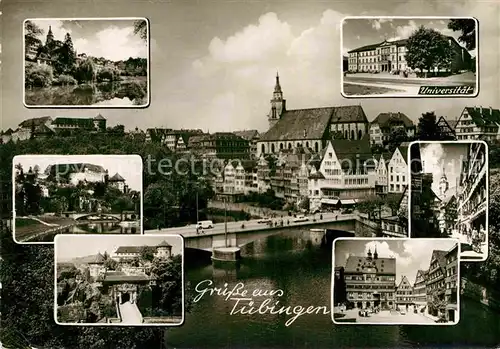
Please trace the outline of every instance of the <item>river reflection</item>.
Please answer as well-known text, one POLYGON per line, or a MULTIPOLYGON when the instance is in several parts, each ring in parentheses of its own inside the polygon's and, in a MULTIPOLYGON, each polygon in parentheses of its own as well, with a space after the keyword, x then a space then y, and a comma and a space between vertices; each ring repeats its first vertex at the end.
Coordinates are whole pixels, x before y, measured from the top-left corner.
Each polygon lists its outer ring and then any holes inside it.
POLYGON ((125 227, 116 222, 101 222, 97 223, 88 223, 75 225, 61 231, 51 233, 43 237, 40 241, 45 242, 52 242, 55 236, 59 234, 136 234, 140 233, 140 227, 139 223, 131 225, 125 227))
MULTIPOLYGON (((305 314, 287 327, 285 323, 291 316, 284 314, 275 315, 271 314, 255 315, 230 314, 234 309, 235 301, 226 301, 224 297, 204 295, 186 315, 183 327, 167 329, 167 347, 184 348, 357 348, 387 348, 442 347, 446 345, 454 347, 491 346, 500 342, 500 314, 495 313, 475 302, 465 299, 461 300, 462 315, 459 325, 446 327, 412 326, 373 326, 333 325, 330 314, 305 314)), ((214 268, 209 261, 205 265, 189 266, 190 260, 186 258, 186 277, 194 291, 197 284, 204 280, 211 280, 214 287, 231 288, 242 282, 250 295, 257 290, 283 290, 283 295, 256 297, 253 300, 257 306, 267 298, 271 298, 272 304, 279 300, 279 306, 325 306, 330 311, 331 279, 331 254, 329 248, 322 248, 311 242, 306 235, 298 236, 281 235, 267 238, 245 246, 242 250, 243 259, 238 267, 228 268, 214 268)), ((208 283, 199 285, 206 287, 208 283)))
POLYGON ((26 105, 37 105, 41 106, 50 105, 58 106, 63 105, 77 105, 88 106, 92 105, 127 106, 143 106, 147 104, 147 86, 145 82, 125 81, 110 83, 101 83, 93 85, 65 86, 55 86, 43 88, 38 88, 26 89, 25 98, 26 105))

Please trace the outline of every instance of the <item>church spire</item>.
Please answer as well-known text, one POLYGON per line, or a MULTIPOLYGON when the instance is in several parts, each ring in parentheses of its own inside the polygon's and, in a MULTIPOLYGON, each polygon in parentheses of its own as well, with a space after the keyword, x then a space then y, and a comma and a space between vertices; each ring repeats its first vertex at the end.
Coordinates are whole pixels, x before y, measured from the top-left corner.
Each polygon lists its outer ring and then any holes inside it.
POLYGON ((378 255, 376 247, 375 246, 374 256, 373 254, 374 259, 377 259, 378 257, 378 255))
POLYGON ((369 248, 367 255, 368 259, 371 259, 372 257, 371 249, 369 248))
POLYGON ((277 70, 276 77, 276 82, 274 90, 275 93, 282 93, 282 92, 279 80, 279 75, 277 70))

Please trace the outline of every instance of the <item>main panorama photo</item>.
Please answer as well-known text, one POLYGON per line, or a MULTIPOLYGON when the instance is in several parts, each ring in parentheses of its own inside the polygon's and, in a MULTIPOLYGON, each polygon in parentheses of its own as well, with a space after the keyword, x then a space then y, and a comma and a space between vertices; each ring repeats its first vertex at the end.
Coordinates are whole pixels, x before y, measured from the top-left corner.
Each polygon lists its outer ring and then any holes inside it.
MULTIPOLYGON (((3 41, 2 62, 3 101, 1 159, 0 176, 2 183, 2 210, 8 238, 2 240, 2 268, 13 282, 3 281, 2 332, 21 333, 35 346, 89 348, 99 341, 104 347, 157 348, 166 343, 169 348, 217 348, 221 346, 245 348, 360 347, 442 347, 465 343, 484 348, 499 343, 499 313, 491 306, 500 282, 498 271, 498 223, 493 217, 499 217, 499 141, 498 62, 497 57, 498 19, 491 3, 463 2, 302 2, 135 2, 127 0, 107 6, 76 2, 2 4, 5 37, 23 38, 23 19, 47 16, 67 18, 69 13, 83 12, 87 16, 147 16, 150 22, 151 78, 151 104, 147 109, 39 109, 23 107, 23 40, 3 41), (185 244, 185 323, 164 333, 150 329, 102 329, 56 326, 53 320, 54 265, 53 246, 26 246, 13 243, 11 232, 13 205, 12 157, 25 154, 112 155, 138 154, 142 157, 143 197, 142 225, 145 235, 183 235, 185 244), (280 315, 230 314, 236 302, 209 293, 194 303, 197 284, 208 279, 212 288, 231 289, 241 281, 249 292, 283 290, 283 296, 271 300, 283 307, 324 307, 331 311, 332 243, 336 237, 408 238, 410 174, 408 160, 411 140, 464 139, 486 138, 489 155, 489 258, 484 262, 460 263, 461 295, 455 319, 461 318, 456 326, 371 326, 368 336, 356 326, 332 324, 331 314, 303 314, 288 328, 280 315), (345 16, 363 13, 420 15, 424 12, 447 17, 466 15, 477 17, 480 25, 471 31, 465 26, 449 32, 455 37, 479 34, 481 93, 475 98, 385 98, 345 99, 341 94, 343 54, 340 50, 340 26, 345 16), (93 126, 98 113, 107 121, 102 129, 93 126)), ((402 289, 419 309, 433 302, 435 322, 443 314, 451 318, 447 303, 423 300, 421 284, 434 281, 398 268, 395 273, 405 274, 412 288, 402 289)), ((431 269, 431 255, 428 255, 414 271, 431 269)), ((405 306, 398 319, 415 317, 405 306)), ((270 297, 256 297, 254 308, 270 297)), ((391 258, 377 248, 378 258, 391 258)), ((128 181, 125 172, 115 171, 128 181)), ((104 248, 87 254, 104 253, 104 248)), ((401 285, 397 278, 391 288, 401 285)))

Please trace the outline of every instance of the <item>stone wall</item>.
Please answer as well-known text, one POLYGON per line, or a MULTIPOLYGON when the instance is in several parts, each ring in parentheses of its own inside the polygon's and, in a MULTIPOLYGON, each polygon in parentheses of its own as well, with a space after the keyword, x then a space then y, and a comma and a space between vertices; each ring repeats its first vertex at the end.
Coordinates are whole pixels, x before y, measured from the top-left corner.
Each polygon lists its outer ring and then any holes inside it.
POLYGON ((355 224, 355 236, 358 237, 375 237, 377 233, 379 227, 378 224, 360 216, 359 216, 355 224))
MULTIPOLYGON (((227 207, 226 205, 227 210, 232 211, 243 211, 253 216, 265 217, 269 217, 273 215, 281 216, 285 217, 289 216, 287 211, 278 211, 272 210, 268 208, 263 208, 254 206, 244 203, 235 203, 227 202, 227 207)), ((224 210, 225 206, 224 202, 218 201, 209 201, 207 205, 209 209, 210 208, 215 208, 219 209, 224 210)))

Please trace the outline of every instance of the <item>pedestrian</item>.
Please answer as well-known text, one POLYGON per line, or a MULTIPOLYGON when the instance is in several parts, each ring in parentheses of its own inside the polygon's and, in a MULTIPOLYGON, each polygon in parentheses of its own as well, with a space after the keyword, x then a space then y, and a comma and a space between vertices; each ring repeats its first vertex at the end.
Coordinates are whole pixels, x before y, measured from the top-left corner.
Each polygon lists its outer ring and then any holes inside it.
POLYGON ((323 215, 321 213, 320 215, 320 220, 324 219, 323 218, 323 215))

